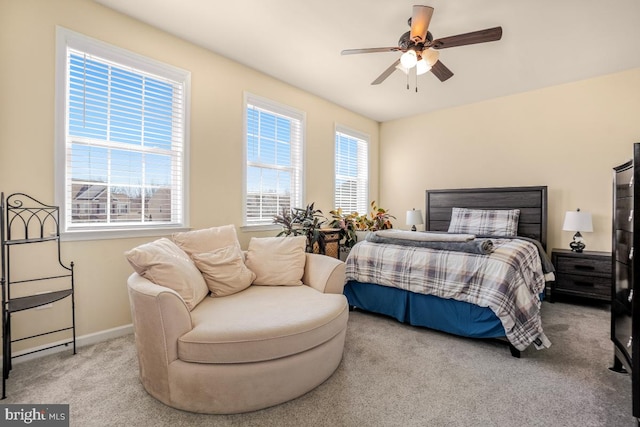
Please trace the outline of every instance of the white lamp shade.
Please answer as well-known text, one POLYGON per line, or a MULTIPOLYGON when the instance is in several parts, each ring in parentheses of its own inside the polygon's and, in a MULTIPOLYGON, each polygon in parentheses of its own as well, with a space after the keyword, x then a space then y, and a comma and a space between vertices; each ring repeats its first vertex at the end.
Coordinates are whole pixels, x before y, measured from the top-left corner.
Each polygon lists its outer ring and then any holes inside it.
POLYGON ((422 58, 431 66, 432 66, 438 61, 439 57, 439 51, 429 48, 430 49, 425 49, 421 54, 422 58))
POLYGON ((406 74, 410 73, 409 72, 409 69, 405 68, 402 64, 403 63, 398 63, 400 64, 396 65, 396 69, 400 70, 401 71, 406 74))
POLYGON ((417 75, 421 75, 426 73, 427 72, 431 69, 431 64, 430 66, 424 58, 420 60, 419 60, 416 65, 416 71, 417 75))
POLYGON ((423 219, 421 210, 416 210, 415 209, 407 211, 406 216, 406 224, 411 226, 423 224, 423 219))
POLYGON ((413 50, 409 50, 404 53, 401 56, 400 61, 401 59, 401 64, 407 69, 409 69, 415 66, 417 62, 417 55, 415 51, 413 50))
POLYGON ((593 232, 592 217, 591 213, 585 212, 577 210, 579 211, 568 211, 566 212, 563 226, 563 230, 566 231, 593 232))

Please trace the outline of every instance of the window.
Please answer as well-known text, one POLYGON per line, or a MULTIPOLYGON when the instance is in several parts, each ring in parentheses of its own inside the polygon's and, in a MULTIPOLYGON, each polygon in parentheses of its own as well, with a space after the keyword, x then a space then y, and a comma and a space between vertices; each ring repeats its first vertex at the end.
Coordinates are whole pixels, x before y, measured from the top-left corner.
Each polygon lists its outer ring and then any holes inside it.
POLYGON ((92 231, 138 230, 182 227, 186 225, 186 189, 185 168, 187 143, 186 110, 190 76, 188 72, 162 64, 58 27, 57 100, 58 128, 56 200, 61 207, 63 222, 63 231, 68 233, 92 231))
POLYGON ((245 161, 244 226, 272 225, 274 215, 292 207, 300 207, 303 199, 303 180, 302 175, 304 113, 271 101, 249 94, 245 94, 245 161))
POLYGON ((369 208, 368 199, 368 136, 341 126, 337 126, 335 134, 335 208, 341 208, 345 213, 357 212, 361 214, 366 214, 369 208))

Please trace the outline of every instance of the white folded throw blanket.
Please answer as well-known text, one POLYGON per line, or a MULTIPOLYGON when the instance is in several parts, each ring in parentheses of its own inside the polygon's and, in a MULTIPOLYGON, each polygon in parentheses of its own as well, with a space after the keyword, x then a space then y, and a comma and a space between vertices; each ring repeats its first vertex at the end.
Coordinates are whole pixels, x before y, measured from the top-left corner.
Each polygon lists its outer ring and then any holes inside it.
POLYGON ((374 231, 374 234, 381 237, 418 241, 435 242, 465 242, 474 240, 476 236, 472 234, 446 233, 444 232, 419 232, 400 230, 389 229, 385 230, 374 231))

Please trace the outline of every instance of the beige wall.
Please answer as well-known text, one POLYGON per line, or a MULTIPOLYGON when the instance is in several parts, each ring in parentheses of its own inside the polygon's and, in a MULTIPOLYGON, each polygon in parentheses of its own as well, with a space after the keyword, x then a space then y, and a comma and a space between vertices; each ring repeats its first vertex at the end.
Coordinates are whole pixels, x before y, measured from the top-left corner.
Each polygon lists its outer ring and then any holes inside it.
MULTIPOLYGON (((630 157, 632 143, 640 140, 640 69, 386 123, 381 125, 323 100, 86 0, 0 0, 0 187, 6 193, 22 191, 46 201, 53 201, 54 97, 55 28, 56 24, 192 72, 190 184, 190 223, 195 228, 241 222, 242 104, 244 90, 297 108, 307 113, 306 140, 306 200, 327 211, 333 206, 333 132, 336 122, 371 135, 370 197, 397 216, 396 225, 404 229, 404 210, 423 207, 426 188, 528 185, 549 185, 549 247, 566 247, 572 233, 560 231, 564 211, 578 207, 593 212, 595 233, 585 235, 589 249, 610 250, 611 168, 630 157)), ((149 239, 118 239, 63 243, 63 260, 76 262, 77 277, 77 319, 79 336, 128 324, 130 320, 125 281, 131 271, 121 253, 149 239)), ((17 336, 28 322, 37 328, 46 326, 51 316, 62 320, 63 312, 56 308, 14 322, 17 336)), ((244 247, 253 234, 238 232, 244 247)), ((25 263, 13 268, 33 271, 32 263, 25 263)))
MULTIPOLYGON (((549 216, 548 247, 567 248, 573 233, 561 231, 565 211, 580 208, 593 214, 594 233, 584 233, 588 249, 609 251, 611 247, 612 167, 628 160, 632 153, 632 144, 640 141, 640 68, 629 71, 529 92, 381 124, 380 141, 380 200, 395 213, 424 206, 424 189, 507 186, 548 185, 549 216)), ((401 228, 405 219, 398 217, 401 228)))
MULTIPOLYGON (((0 142, 0 189, 6 194, 19 191, 28 193, 45 202, 54 202, 54 98, 55 30, 57 25, 190 71, 192 79, 190 135, 190 224, 197 228, 233 223, 239 226, 242 220, 242 129, 243 91, 248 91, 306 112, 306 200, 327 212, 333 208, 333 163, 334 125, 338 123, 371 135, 371 196, 377 197, 377 162, 379 124, 328 102, 117 13, 88 0, 0 0, 0 142)), ((84 335, 128 324, 130 319, 125 281, 131 270, 122 255, 124 251, 150 239, 119 239, 63 243, 63 260, 76 262, 78 335, 84 335)), ((36 328, 46 326, 50 314, 54 317, 63 315, 56 308, 35 312, 36 328)), ((26 322, 15 320, 16 336, 23 332, 26 322)), ((238 232, 245 248, 252 233, 238 232)), ((13 268, 33 271, 32 263, 22 263, 13 268)))

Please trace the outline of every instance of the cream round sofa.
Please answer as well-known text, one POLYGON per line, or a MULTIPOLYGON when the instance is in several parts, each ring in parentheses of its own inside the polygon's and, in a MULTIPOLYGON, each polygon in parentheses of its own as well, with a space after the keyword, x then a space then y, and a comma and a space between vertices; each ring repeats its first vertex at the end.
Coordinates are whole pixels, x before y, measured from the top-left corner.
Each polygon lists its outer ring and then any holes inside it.
POLYGON ((315 254, 304 254, 305 260, 301 286, 264 286, 252 284, 240 292, 217 298, 207 297, 190 307, 179 292, 157 284, 135 272, 127 279, 139 364, 141 382, 148 393, 169 406, 198 413, 227 414, 253 411, 291 400, 313 389, 329 378, 339 365, 342 357, 349 311, 346 299, 342 293, 345 276, 345 264, 337 259, 315 254))

